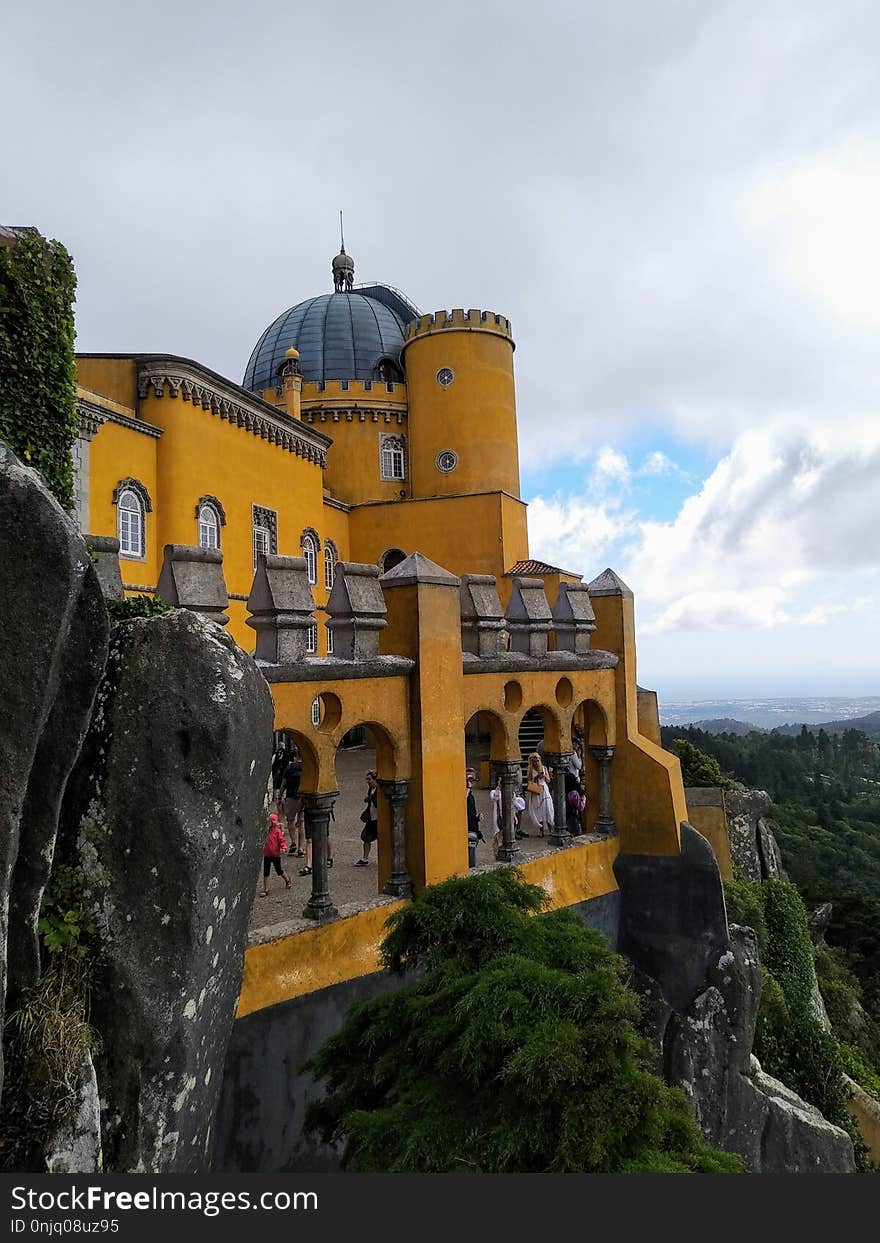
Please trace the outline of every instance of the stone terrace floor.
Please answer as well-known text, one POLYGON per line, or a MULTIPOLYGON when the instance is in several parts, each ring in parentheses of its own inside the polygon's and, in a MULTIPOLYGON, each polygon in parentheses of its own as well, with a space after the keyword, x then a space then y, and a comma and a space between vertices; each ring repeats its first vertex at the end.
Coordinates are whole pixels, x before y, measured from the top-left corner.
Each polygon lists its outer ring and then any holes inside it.
MULTIPOLYGON (((360 813, 363 809, 366 790, 365 772, 376 764, 374 752, 366 747, 340 751, 337 758, 339 793, 335 806, 335 823, 331 822, 331 838, 334 866, 329 872, 329 886, 331 897, 338 908, 362 909, 375 903, 379 896, 376 860, 377 844, 373 845, 368 869, 352 866, 362 853, 360 813)), ((287 891, 281 878, 273 870, 270 876, 268 898, 262 897, 262 860, 254 894, 250 928, 265 931, 270 925, 285 924, 300 918, 311 891, 311 876, 298 876, 303 860, 290 856, 282 862, 292 881, 292 888, 287 891)), ((489 790, 476 790, 477 807, 483 812, 482 830, 487 840, 477 846, 477 865, 493 864, 489 790)), ((547 841, 536 835, 520 839, 519 843, 525 857, 547 849, 547 841)))

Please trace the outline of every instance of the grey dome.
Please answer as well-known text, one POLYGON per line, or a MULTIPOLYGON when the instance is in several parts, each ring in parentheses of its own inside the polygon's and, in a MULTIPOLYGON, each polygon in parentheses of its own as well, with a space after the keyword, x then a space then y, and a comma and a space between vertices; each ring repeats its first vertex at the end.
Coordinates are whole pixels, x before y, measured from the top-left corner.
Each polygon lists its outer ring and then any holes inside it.
POLYGON ((303 381, 379 379, 377 368, 381 360, 390 358, 399 367, 405 322, 417 315, 415 308, 388 286, 370 286, 360 291, 323 294, 298 304, 277 317, 261 336, 253 350, 244 374, 243 388, 259 392, 274 385, 287 349, 294 345, 299 351, 303 381))

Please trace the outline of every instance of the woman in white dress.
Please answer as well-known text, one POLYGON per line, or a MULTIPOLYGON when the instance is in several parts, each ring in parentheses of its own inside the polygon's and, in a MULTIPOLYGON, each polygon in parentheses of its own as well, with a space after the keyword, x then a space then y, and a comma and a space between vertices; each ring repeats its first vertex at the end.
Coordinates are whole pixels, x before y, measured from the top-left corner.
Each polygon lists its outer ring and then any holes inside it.
POLYGON ((554 823, 554 808, 549 786, 550 776, 538 753, 529 754, 526 778, 526 797, 527 815, 534 824, 541 836, 545 836, 545 832, 552 830, 554 823))

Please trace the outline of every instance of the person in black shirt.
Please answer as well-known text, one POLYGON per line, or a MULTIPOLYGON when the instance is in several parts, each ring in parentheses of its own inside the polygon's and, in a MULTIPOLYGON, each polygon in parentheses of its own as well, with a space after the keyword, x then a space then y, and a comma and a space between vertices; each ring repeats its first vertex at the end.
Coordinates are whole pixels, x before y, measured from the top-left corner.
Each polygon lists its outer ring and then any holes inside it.
POLYGON ((289 854, 302 857, 304 852, 302 844, 298 839, 302 832, 302 804, 299 792, 302 773, 302 765, 297 748, 292 747, 289 761, 283 773, 281 789, 283 796, 284 810, 288 828, 288 835, 291 844, 289 854))
POLYGON ((467 803, 467 822, 469 838, 472 833, 478 842, 485 840, 480 828, 482 815, 477 809, 473 788, 476 782, 476 771, 469 768, 466 773, 467 803))

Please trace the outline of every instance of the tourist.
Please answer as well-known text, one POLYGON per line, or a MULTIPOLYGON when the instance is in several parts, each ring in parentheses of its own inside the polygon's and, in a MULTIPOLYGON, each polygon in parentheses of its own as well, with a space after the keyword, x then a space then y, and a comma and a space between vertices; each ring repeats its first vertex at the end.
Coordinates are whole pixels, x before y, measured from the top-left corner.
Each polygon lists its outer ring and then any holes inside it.
POLYGON ((280 742, 272 759, 271 771, 273 794, 273 801, 276 811, 280 813, 282 809, 283 795, 282 791, 284 774, 291 757, 290 749, 284 744, 280 742))
POLYGON ((581 790, 583 783, 583 755, 581 742, 575 736, 572 743, 572 752, 569 759, 565 779, 566 793, 572 790, 581 790))
POLYGON ((473 788, 476 783, 476 771, 472 768, 467 768, 466 773, 467 813, 468 833, 474 832, 477 842, 485 840, 480 828, 482 813, 477 810, 473 788))
POLYGON ((366 773, 367 791, 364 801, 365 807, 360 818, 363 824, 360 836, 363 844, 363 853, 362 858, 356 861, 355 866, 364 867, 369 866, 369 857, 372 844, 378 837, 378 781, 376 772, 371 770, 366 773))
POLYGON ((550 776, 538 753, 531 753, 528 758, 526 781, 526 800, 528 817, 535 826, 542 837, 554 826, 554 807, 549 788, 550 776))
POLYGON ((501 777, 499 777, 494 788, 490 792, 490 798, 492 802, 493 845, 496 855, 502 843, 503 835, 503 818, 501 784, 501 777))
POLYGON ((574 836, 580 835, 583 830, 582 815, 586 805, 586 797, 576 788, 572 788, 566 795, 566 824, 568 832, 574 836))
POLYGON ((269 815, 269 828, 263 852, 263 887, 262 896, 269 896, 268 879, 273 865, 278 875, 284 879, 286 888, 291 889, 291 880, 283 870, 281 858, 287 848, 287 844, 284 833, 279 817, 275 812, 269 815))
POLYGON ((302 844, 296 839, 302 834, 302 803, 299 792, 302 774, 302 765, 297 747, 293 746, 290 751, 290 758, 283 775, 282 784, 284 811, 291 843, 289 853, 299 857, 303 856, 302 844))

